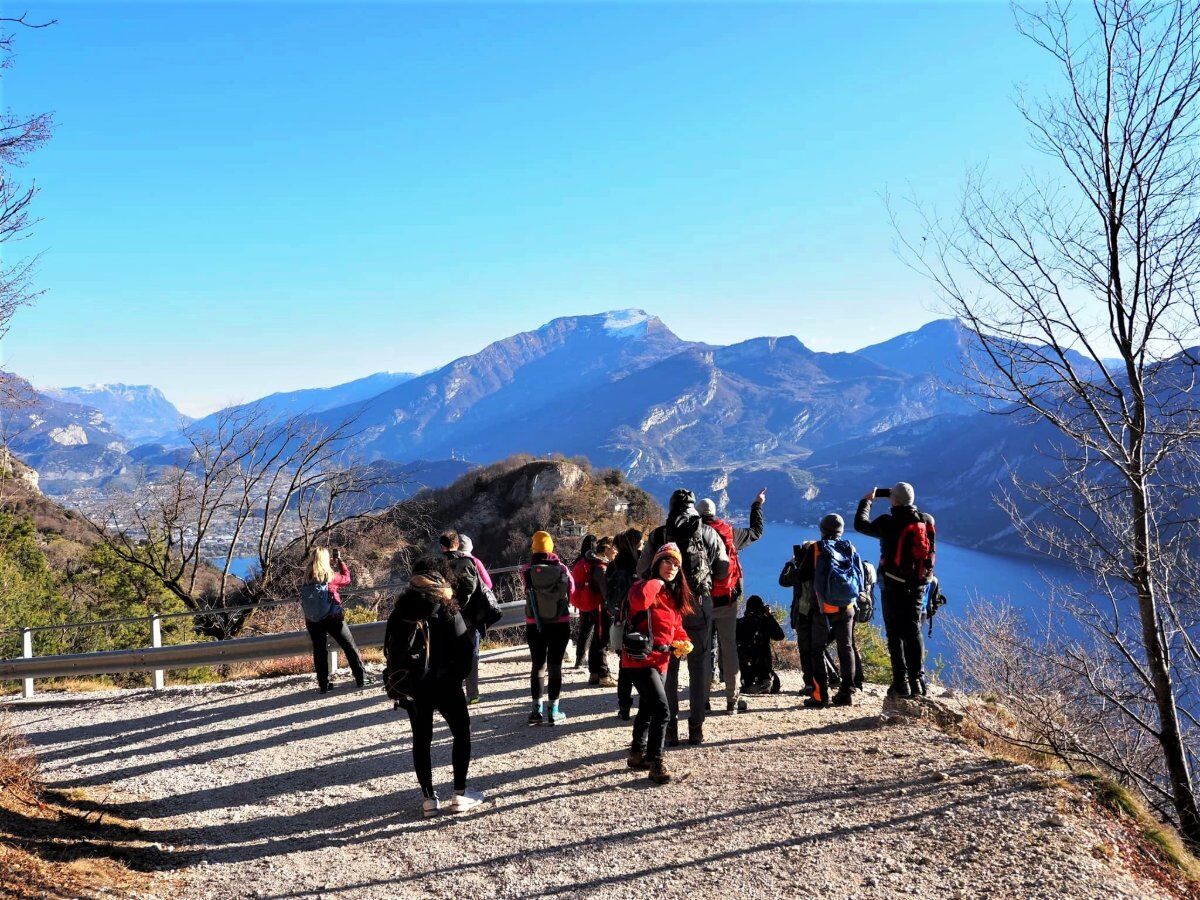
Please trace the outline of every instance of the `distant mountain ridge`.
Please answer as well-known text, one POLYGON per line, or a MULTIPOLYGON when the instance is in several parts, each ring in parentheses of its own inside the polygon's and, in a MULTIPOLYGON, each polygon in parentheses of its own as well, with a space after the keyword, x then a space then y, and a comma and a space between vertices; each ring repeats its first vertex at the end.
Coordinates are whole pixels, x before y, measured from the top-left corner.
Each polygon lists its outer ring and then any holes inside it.
MULTIPOLYGON (((865 489, 909 476, 923 480, 922 496, 936 499, 962 526, 962 542, 1002 546, 1008 540, 990 497, 1008 465, 995 454, 998 441, 1028 469, 1038 464, 1025 433, 996 427, 995 417, 974 408, 960 390, 972 350, 969 330, 953 319, 930 322, 915 331, 853 352, 814 352, 794 336, 760 337, 721 347, 683 340, 658 318, 638 308, 591 315, 560 317, 537 329, 509 336, 420 376, 381 373, 334 387, 280 393, 201 419, 194 427, 210 427, 219 415, 255 408, 277 416, 303 415, 326 427, 353 419, 351 453, 365 461, 404 467, 421 463, 436 481, 461 471, 463 464, 438 467, 439 459, 486 463, 518 453, 584 455, 596 465, 618 467, 635 481, 665 495, 673 485, 687 484, 738 511, 763 484, 772 486, 772 518, 811 522, 829 507, 844 512, 865 489)), ((180 453, 168 444, 130 447, 99 415, 94 428, 110 429, 75 451, 79 471, 69 472, 63 448, 51 454, 47 492, 56 493, 64 486, 116 484, 126 471, 172 465, 180 453), (112 448, 111 459, 97 454, 98 445, 112 448)))
POLYGON ((193 421, 191 417, 184 415, 156 387, 149 385, 129 385, 117 383, 45 389, 41 392, 62 401, 78 404, 98 410, 118 433, 133 444, 177 439, 181 430, 193 421))

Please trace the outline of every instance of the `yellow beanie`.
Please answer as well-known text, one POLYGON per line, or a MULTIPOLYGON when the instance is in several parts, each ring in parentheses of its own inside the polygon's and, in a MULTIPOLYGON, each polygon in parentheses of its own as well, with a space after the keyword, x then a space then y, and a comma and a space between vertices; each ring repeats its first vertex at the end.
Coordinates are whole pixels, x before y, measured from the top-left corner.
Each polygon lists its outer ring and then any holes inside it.
POLYGON ((553 552, 554 548, 553 540, 550 534, 544 531, 537 531, 532 538, 532 553, 549 554, 553 552))

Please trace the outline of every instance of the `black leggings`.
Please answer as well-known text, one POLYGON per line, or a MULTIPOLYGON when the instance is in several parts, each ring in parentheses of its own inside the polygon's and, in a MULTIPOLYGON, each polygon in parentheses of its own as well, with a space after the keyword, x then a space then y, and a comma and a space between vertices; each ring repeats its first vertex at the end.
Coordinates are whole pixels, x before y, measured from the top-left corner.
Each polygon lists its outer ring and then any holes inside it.
POLYGON ((648 760, 656 760, 662 757, 669 711, 664 676, 655 667, 625 669, 630 673, 632 681, 639 694, 638 711, 633 724, 632 750, 642 750, 648 760))
POLYGON ((414 767, 423 795, 427 798, 434 797, 431 751, 433 732, 433 718, 435 710, 440 713, 446 722, 453 738, 452 760, 455 791, 464 791, 471 755, 471 740, 469 712, 461 681, 444 681, 435 684, 417 694, 408 709, 412 738, 412 751, 414 767))
POLYGON ((329 658, 327 654, 327 637, 331 637, 343 650, 356 681, 361 685, 364 677, 362 663, 352 635, 341 614, 330 616, 319 622, 306 621, 305 625, 312 642, 315 671, 320 689, 325 690, 329 685, 329 658))
POLYGON ((893 673, 893 685, 900 685, 906 682, 913 684, 924 674, 923 668, 925 649, 920 619, 924 598, 925 587, 914 588, 885 577, 883 581, 882 598, 882 608, 888 647, 893 673))
POLYGON ((541 699, 542 693, 542 670, 548 667, 548 683, 547 690, 549 702, 554 704, 560 695, 562 682, 562 663, 570 638, 570 622, 544 623, 540 631, 535 624, 526 624, 526 637, 532 660, 532 665, 530 682, 532 699, 536 706, 541 699))

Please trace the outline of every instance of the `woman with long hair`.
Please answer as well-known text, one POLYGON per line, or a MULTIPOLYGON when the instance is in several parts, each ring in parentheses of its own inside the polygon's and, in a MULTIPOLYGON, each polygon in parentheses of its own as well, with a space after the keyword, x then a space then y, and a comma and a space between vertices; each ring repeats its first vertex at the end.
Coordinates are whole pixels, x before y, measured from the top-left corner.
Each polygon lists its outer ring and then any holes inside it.
POLYGON ((332 558, 329 548, 317 547, 312 550, 305 564, 304 579, 300 592, 306 627, 312 642, 314 663, 320 694, 330 690, 327 639, 331 637, 342 648, 356 683, 360 688, 364 683, 364 672, 359 652, 344 617, 344 610, 339 591, 351 583, 351 576, 347 565, 336 550, 332 558))
POLYGON ((638 711, 634 720, 632 742, 628 757, 628 767, 648 771, 648 778, 658 785, 671 781, 663 756, 669 710, 665 686, 665 676, 671 656, 683 658, 693 649, 683 625, 683 617, 692 611, 693 597, 682 573, 682 555, 676 543, 666 543, 653 556, 649 578, 635 584, 630 592, 621 665, 630 671, 633 684, 639 694, 638 711))
POLYGON ((411 687, 410 699, 402 704, 408 713, 412 735, 412 752, 414 767, 422 793, 422 813, 426 818, 442 812, 460 813, 475 808, 485 799, 483 793, 466 790, 466 781, 471 755, 470 717, 463 682, 471 666, 473 643, 470 629, 463 620, 450 582, 447 562, 438 558, 423 558, 413 565, 408 587, 396 600, 388 621, 385 648, 391 645, 390 637, 394 631, 420 623, 428 637, 426 668, 422 676, 411 687), (453 798, 443 804, 433 787, 432 762, 433 719, 435 711, 441 714, 452 735, 453 798))

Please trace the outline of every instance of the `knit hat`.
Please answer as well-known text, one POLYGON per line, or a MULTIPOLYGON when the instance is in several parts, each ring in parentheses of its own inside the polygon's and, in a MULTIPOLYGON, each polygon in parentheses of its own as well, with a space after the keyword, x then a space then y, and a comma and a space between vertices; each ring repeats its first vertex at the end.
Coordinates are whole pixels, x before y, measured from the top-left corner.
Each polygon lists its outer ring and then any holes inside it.
POLYGON ((460 544, 459 548, 460 552, 471 555, 473 551, 473 542, 467 535, 459 533, 460 544))
POLYGON ((670 542, 663 544, 656 553, 652 561, 651 570, 651 574, 657 574, 657 567, 661 560, 668 558, 673 559, 677 565, 682 566, 682 554, 677 544, 670 542))
POLYGON ((715 518, 717 511, 715 503, 712 499, 706 498, 697 503, 697 510, 700 515, 705 518, 715 518))
POLYGON ((554 552, 554 543, 550 533, 543 531, 537 531, 532 538, 532 552, 536 554, 549 554, 554 552))
POLYGON ((904 482, 899 482, 891 488, 890 502, 892 506, 912 506, 915 502, 915 490, 911 484, 904 482))
POLYGON ((830 513, 821 519, 819 526, 822 538, 839 537, 844 533, 844 521, 842 517, 835 513, 830 513))

